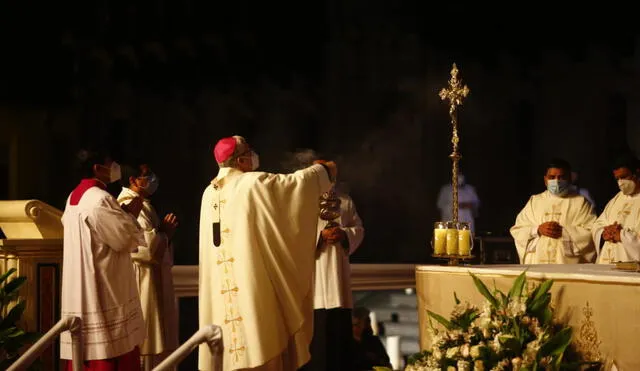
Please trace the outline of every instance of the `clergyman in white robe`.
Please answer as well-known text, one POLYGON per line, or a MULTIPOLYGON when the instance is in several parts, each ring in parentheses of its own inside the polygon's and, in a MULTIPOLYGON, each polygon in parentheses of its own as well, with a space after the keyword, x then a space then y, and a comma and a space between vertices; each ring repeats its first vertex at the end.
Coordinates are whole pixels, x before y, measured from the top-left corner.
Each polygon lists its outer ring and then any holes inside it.
MULTIPOLYGON (((200 219, 200 271, 199 304, 200 326, 214 324, 222 327, 224 350, 223 358, 224 370, 250 369, 287 371, 296 370, 309 361, 309 345, 312 337, 313 296, 312 283, 318 216, 318 199, 331 185, 327 168, 322 165, 315 165, 288 175, 281 175, 242 170, 221 165, 218 175, 204 191, 200 219)), ((219 141, 214 151, 219 165, 229 159, 230 153, 248 162, 257 168, 257 155, 250 150, 238 152, 233 141, 233 137, 219 141), (218 149, 227 145, 228 153, 218 149)), ((212 356, 207 346, 201 346, 199 352, 199 370, 211 370, 212 356)))
MULTIPOLYGON (((148 357, 144 362, 149 362, 153 365, 158 364, 161 359, 157 357, 152 357, 170 352, 178 348, 178 322, 175 298, 171 272, 173 264, 173 256, 172 249, 167 235, 159 230, 160 220, 150 200, 145 198, 143 202, 143 207, 137 220, 144 233, 146 245, 138 247, 138 251, 131 254, 133 260, 145 322, 145 340, 140 349, 141 355, 148 357)), ((128 204, 132 199, 141 196, 127 187, 123 187, 118 199, 119 204, 128 204)))
POLYGON ((344 239, 336 244, 322 239, 322 232, 329 221, 319 219, 318 228, 318 248, 316 253, 314 283, 314 335, 311 348, 312 359, 302 370, 307 371, 334 370, 352 371, 353 354, 351 350, 352 334, 352 315, 353 303, 351 287, 351 273, 349 256, 355 252, 361 244, 364 238, 365 231, 361 220, 351 197, 338 191, 337 195, 341 201, 340 208, 340 216, 332 221, 338 224, 343 233, 344 239))
MULTIPOLYGON (((95 179, 84 179, 69 196, 62 219, 64 229, 61 316, 78 316, 83 320, 82 331, 85 361, 98 362, 127 355, 135 351, 135 358, 139 354, 136 349, 144 340, 144 323, 135 275, 130 253, 146 243, 141 229, 132 215, 124 211, 112 196, 105 191, 105 184, 95 179)), ((71 340, 69 332, 62 332, 60 339, 60 357, 65 360, 70 360, 72 356, 71 340)), ((139 358, 132 361, 129 356, 128 361, 139 364, 139 358)))
POLYGON ((593 229, 593 238, 597 247, 603 246, 599 250, 597 263, 602 264, 609 264, 617 262, 640 261, 640 192, 629 195, 619 192, 614 198, 609 201, 604 210, 595 223, 593 229), (620 236, 620 242, 607 241, 603 241, 602 235, 605 227, 615 223, 621 225, 620 236))
POLYGON ((596 219, 592 204, 582 196, 571 192, 565 196, 556 196, 547 191, 531 196, 531 197, 523 209, 517 216, 515 224, 510 230, 515 242, 521 264, 563 264, 590 263, 594 262, 596 253, 591 235, 591 229, 596 219), (539 235, 538 228, 542 223, 554 221, 562 225, 562 236, 557 239, 539 235))
MULTIPOLYGON (((458 218, 460 222, 468 222, 472 232, 475 232, 475 218, 477 215, 480 204, 480 200, 473 186, 465 183, 464 177, 461 173, 459 176, 458 199, 459 203, 458 214, 458 218), (460 207, 460 205, 465 205, 470 207, 460 207)), ((452 214, 453 210, 452 185, 448 183, 441 188, 438 196, 437 205, 441 214, 441 220, 446 222, 453 220, 452 214)))

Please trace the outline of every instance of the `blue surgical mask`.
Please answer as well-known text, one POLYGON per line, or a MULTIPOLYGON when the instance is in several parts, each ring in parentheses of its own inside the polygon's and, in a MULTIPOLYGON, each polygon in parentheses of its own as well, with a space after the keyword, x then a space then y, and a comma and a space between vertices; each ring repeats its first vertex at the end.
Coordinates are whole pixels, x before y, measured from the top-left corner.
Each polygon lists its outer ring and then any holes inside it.
POLYGON ((151 196, 157 189, 159 185, 159 178, 153 173, 152 173, 146 177, 147 179, 147 183, 145 187, 141 187, 147 194, 147 195, 151 196))
POLYGON ((568 181, 559 179, 552 179, 547 181, 547 188, 550 193, 557 196, 562 196, 566 194, 569 190, 570 186, 570 184, 568 181))

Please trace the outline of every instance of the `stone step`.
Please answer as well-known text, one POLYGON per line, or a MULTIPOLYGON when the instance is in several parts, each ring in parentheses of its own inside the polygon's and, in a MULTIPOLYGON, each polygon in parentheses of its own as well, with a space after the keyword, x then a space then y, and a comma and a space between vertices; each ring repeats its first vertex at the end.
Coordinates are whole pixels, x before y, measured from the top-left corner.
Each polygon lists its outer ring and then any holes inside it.
POLYGON ((417 303, 417 295, 407 295, 403 293, 392 293, 389 297, 389 305, 392 307, 398 307, 417 308, 418 304, 417 303))
POLYGON ((369 308, 371 312, 375 312, 377 321, 382 322, 387 321, 391 321, 393 313, 397 314, 399 322, 413 322, 417 323, 419 319, 417 309, 407 308, 385 307, 373 307, 369 308))
POLYGON ((419 337, 419 327, 418 323, 406 322, 383 322, 385 330, 385 336, 392 336, 399 335, 397 336, 417 338, 419 337))

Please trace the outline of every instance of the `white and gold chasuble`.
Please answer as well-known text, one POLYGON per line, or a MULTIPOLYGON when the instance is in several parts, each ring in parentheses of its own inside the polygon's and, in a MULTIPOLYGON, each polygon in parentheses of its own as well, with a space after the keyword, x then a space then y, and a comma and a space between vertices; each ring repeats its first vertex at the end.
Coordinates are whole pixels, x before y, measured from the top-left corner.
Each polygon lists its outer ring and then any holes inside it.
POLYGON ((610 264, 619 261, 640 261, 640 239, 637 232, 640 231, 640 193, 627 196, 620 191, 614 198, 610 200, 604 210, 595 223, 592 231, 594 241, 598 248, 601 244, 604 227, 611 225, 616 222, 623 227, 620 233, 621 242, 612 243, 614 242, 605 241, 601 250, 599 248, 597 264, 610 264))
MULTIPOLYGON (((313 330, 313 295, 312 284, 318 215, 318 198, 331 187, 326 170, 320 165, 315 165, 288 175, 277 175, 260 172, 243 172, 230 168, 222 168, 203 194, 200 223, 200 271, 199 304, 200 326, 214 324, 222 327, 224 348, 223 362, 225 370, 256 368, 260 370, 296 370, 310 360, 309 347, 313 330)), ((199 370, 210 370, 211 356, 208 346, 202 345, 199 351, 199 370)))
POLYGON ((510 230, 515 242, 521 264, 569 264, 593 262, 596 254, 591 236, 591 228, 596 219, 591 203, 582 196, 575 194, 570 194, 564 197, 558 197, 546 191, 532 196, 517 217, 515 224, 510 230), (558 222, 562 227, 562 238, 555 239, 545 236, 538 235, 537 231, 540 224, 550 221, 558 222))

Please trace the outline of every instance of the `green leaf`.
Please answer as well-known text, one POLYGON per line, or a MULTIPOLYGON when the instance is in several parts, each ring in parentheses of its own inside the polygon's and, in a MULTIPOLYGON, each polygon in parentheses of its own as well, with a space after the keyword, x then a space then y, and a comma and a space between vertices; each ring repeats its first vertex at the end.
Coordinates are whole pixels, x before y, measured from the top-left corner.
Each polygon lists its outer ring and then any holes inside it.
POLYGON ((447 329, 449 330, 453 328, 453 327, 452 323, 443 317, 435 313, 428 310, 427 309, 428 314, 434 319, 440 323, 447 329))
POLYGON ((572 334, 572 327, 566 327, 558 332, 546 342, 542 344, 538 352, 537 357, 538 361, 543 358, 549 356, 555 358, 557 362, 560 362, 563 354, 571 342, 572 334))
POLYGON ((8 277, 17 271, 16 268, 11 268, 1 276, 0 277, 0 284, 5 281, 8 277))
POLYGON ((552 286, 554 282, 553 280, 544 280, 539 286, 539 291, 538 289, 535 296, 532 301, 536 301, 548 293, 552 286))
POLYGON ((17 277, 9 282, 4 286, 5 294, 7 294, 8 295, 18 291, 21 286, 26 282, 27 278, 25 277, 17 277))
POLYGON ((500 344, 507 350, 513 352, 514 354, 518 354, 521 353, 521 349, 520 342, 515 337, 511 336, 499 336, 498 340, 499 340, 500 344))
POLYGON ((456 293, 454 290, 454 298, 456 305, 460 304, 461 302, 458 298, 456 293))
POLYGON ((475 285, 481 294, 488 300, 492 307, 497 308, 499 307, 499 304, 497 300, 490 292, 486 286, 478 277, 471 273, 470 273, 475 285))
POLYGON ((520 297, 522 294, 523 289, 526 282, 526 274, 527 270, 525 269, 515 280, 511 289, 509 292, 509 297, 511 298, 520 297))
POLYGON ((12 308, 5 318, 0 322, 0 329, 5 329, 15 325, 15 324, 20 318, 26 307, 26 301, 22 300, 12 308))

